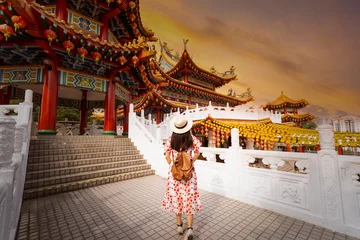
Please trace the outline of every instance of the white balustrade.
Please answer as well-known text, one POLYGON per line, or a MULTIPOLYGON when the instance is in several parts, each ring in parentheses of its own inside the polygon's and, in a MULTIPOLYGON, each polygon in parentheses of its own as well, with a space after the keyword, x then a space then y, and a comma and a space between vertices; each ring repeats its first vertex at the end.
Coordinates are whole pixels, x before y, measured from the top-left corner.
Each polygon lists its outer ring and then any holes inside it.
POLYGON ((26 90, 25 95, 25 101, 17 105, 0 105, 0 239, 12 240, 15 238, 20 212, 26 172, 27 163, 32 126, 32 113, 33 107, 32 98, 33 92, 30 90, 26 90), (16 115, 5 115, 10 113, 11 110, 18 114, 16 115))
MULTIPOLYGON (((198 184, 200 188, 267 209, 296 218, 356 237, 360 237, 360 156, 338 156, 334 149, 333 142, 333 134, 327 125, 319 126, 321 149, 318 153, 306 153, 271 151, 251 150, 243 149, 239 146, 238 137, 238 129, 232 129, 232 146, 228 148, 221 148, 201 147, 200 152, 206 160, 196 160, 195 165, 198 178, 198 184), (253 167, 255 163, 263 164, 263 168, 253 167), (289 165, 289 171, 280 170, 289 165), (217 158, 224 161, 224 163, 217 162, 217 158)), ((168 138, 171 134, 165 124, 169 125, 170 119, 181 112, 177 112, 165 116, 163 123, 158 126, 155 136, 144 126, 142 118, 136 119, 135 114, 130 111, 130 115, 137 121, 130 120, 130 137, 141 152, 160 176, 166 177, 168 167, 163 153, 164 149, 159 140, 159 130, 163 139, 165 133, 168 138)), ((189 110, 183 114, 193 114, 193 119, 205 118, 209 113, 222 112, 221 119, 225 112, 230 112, 240 108, 239 112, 247 110, 243 106, 221 109, 210 105, 204 108, 189 110)), ((269 113, 253 110, 252 115, 261 118, 274 116, 269 113)), ((234 118, 229 113, 228 117, 234 118)))

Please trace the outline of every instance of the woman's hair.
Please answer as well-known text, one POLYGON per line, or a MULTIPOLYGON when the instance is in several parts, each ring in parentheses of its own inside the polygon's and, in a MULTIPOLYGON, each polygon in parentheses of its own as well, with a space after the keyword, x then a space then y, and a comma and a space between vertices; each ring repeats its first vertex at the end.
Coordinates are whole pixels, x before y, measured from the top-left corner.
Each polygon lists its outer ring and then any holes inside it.
POLYGON ((193 144, 193 139, 191 134, 189 130, 188 132, 181 134, 173 133, 171 137, 171 148, 179 152, 181 150, 179 149, 183 149, 185 151, 190 148, 193 144))

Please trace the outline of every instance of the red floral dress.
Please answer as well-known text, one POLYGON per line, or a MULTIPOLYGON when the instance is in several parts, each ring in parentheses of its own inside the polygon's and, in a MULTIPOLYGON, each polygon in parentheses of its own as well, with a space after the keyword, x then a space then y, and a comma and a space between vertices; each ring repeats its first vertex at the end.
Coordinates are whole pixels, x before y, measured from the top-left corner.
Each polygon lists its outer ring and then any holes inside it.
MULTIPOLYGON (((197 211, 201 211, 202 209, 199 192, 197 186, 197 178, 195 169, 194 168, 193 177, 188 181, 183 180, 179 181, 174 179, 171 172, 171 168, 173 163, 173 160, 169 166, 168 176, 166 186, 166 191, 164 199, 163 197, 162 205, 165 211, 172 212, 176 214, 180 214, 180 213, 188 215, 193 214, 197 211)), ((178 152, 171 148, 171 136, 167 141, 165 145, 165 152, 170 152, 171 159, 176 159, 178 152)), ((186 151, 190 154, 196 152, 198 152, 201 145, 201 142, 197 138, 193 136, 193 146, 186 151)))

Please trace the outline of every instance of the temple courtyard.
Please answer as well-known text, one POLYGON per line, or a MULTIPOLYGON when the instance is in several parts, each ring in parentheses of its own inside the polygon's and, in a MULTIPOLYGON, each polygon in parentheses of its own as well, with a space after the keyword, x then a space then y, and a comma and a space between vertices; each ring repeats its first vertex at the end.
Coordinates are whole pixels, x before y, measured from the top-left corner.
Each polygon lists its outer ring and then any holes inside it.
MULTIPOLYGON (((30 200, 23 203, 17 239, 48 239, 55 240, 60 239, 64 240, 77 239, 95 240, 108 239, 184 239, 176 233, 176 226, 173 214, 164 212, 161 206, 161 202, 165 187, 165 180, 157 176, 149 176, 131 180, 123 181, 66 193, 30 200)), ((345 239, 357 239, 321 227, 250 205, 206 191, 200 190, 201 197, 204 208, 202 212, 196 214, 194 223, 195 239, 295 239, 299 240, 308 239, 332 239, 336 240, 345 239)), ((185 216, 183 220, 186 227, 185 216)))

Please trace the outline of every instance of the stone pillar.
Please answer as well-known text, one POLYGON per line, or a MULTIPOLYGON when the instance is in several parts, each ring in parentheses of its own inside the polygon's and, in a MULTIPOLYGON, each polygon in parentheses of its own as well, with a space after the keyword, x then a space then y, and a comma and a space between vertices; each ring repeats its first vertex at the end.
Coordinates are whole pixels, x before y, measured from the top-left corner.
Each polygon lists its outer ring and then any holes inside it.
POLYGON ((43 87, 42 94, 41 108, 39 121, 38 128, 38 135, 56 135, 56 120, 57 114, 58 92, 58 61, 54 58, 49 61, 47 61, 51 63, 45 66, 44 73, 45 74, 43 87))
POLYGON ((0 107, 0 169, 5 168, 11 165, 12 161, 12 158, 14 151, 15 127, 16 123, 14 119, 5 115, 9 112, 7 110, 0 107))
POLYGON ((323 211, 323 216, 324 220, 328 223, 328 227, 333 228, 343 223, 342 198, 341 200, 340 181, 338 159, 338 155, 335 150, 334 137, 333 127, 329 124, 324 124, 319 126, 320 140, 321 149, 318 153, 319 166, 320 170, 320 181, 322 192, 323 211))
POLYGON ((116 77, 112 76, 108 84, 108 87, 105 98, 105 111, 104 126, 104 130, 103 135, 116 135, 116 116, 115 103, 116 85, 115 78, 116 77))
POLYGON ((239 136, 239 130, 238 128, 235 128, 231 129, 231 148, 238 148, 240 147, 239 136))
POLYGON ((82 136, 85 132, 85 128, 87 127, 87 121, 88 115, 87 117, 88 112, 87 105, 87 92, 86 90, 82 90, 81 110, 80 115, 80 133, 82 136))

